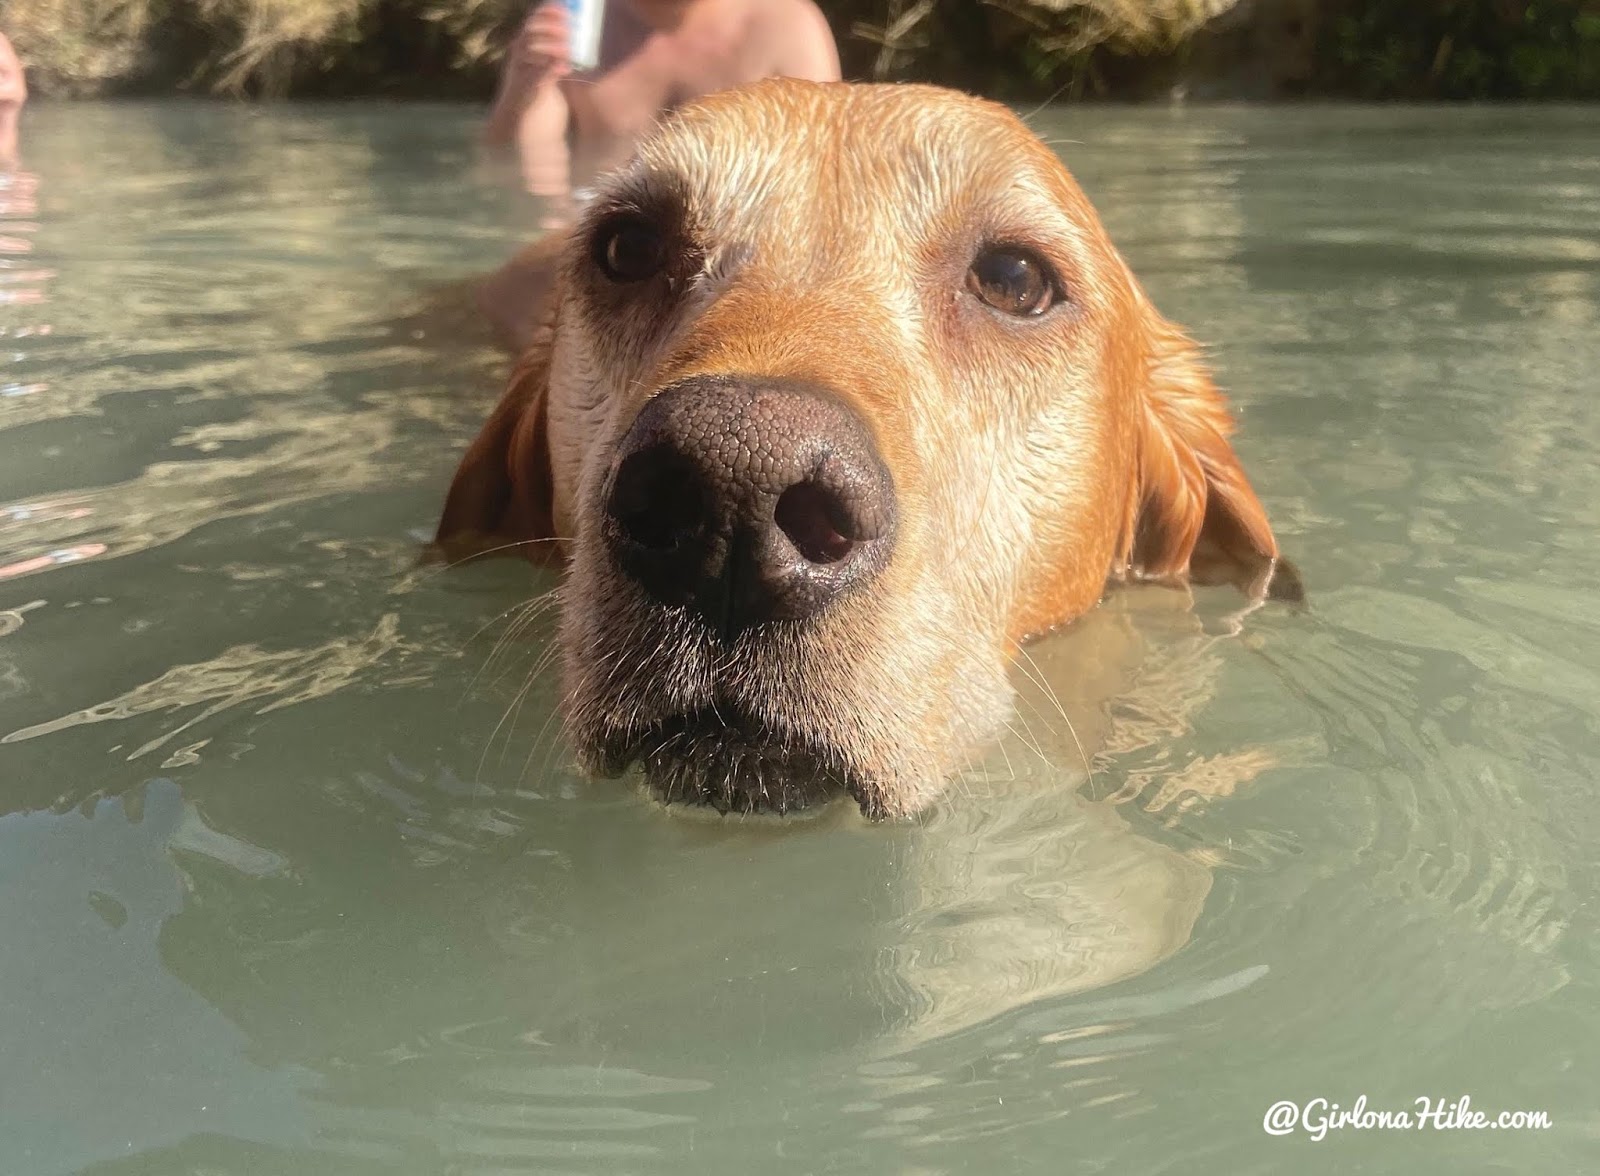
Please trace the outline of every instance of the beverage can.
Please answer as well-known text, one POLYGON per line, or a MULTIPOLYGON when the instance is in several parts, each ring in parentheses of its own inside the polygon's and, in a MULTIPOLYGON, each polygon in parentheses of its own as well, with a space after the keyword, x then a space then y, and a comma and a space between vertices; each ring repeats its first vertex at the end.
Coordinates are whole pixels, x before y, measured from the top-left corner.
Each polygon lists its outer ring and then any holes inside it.
POLYGON ((565 0, 569 18, 570 52, 570 64, 574 70, 592 70, 599 64, 599 50, 604 17, 605 0, 565 0))

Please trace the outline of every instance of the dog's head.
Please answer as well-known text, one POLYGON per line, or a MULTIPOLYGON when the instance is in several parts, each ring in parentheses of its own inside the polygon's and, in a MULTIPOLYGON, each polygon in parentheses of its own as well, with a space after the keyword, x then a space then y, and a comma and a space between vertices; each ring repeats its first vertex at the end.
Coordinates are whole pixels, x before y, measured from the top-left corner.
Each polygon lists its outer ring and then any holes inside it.
POLYGON ((601 191, 563 246, 545 323, 455 480, 440 531, 440 542, 558 540, 568 562, 562 630, 566 730, 585 766, 611 774, 639 761, 659 795, 739 809, 787 809, 844 788, 872 815, 913 812, 1005 721, 1011 701, 1006 669, 1021 640, 1093 608, 1110 579, 1229 580, 1255 596, 1286 580, 1266 517, 1227 440, 1232 423, 1191 342, 1153 309, 1063 164, 1005 108, 936 88, 773 82, 708 98, 668 119, 601 191))

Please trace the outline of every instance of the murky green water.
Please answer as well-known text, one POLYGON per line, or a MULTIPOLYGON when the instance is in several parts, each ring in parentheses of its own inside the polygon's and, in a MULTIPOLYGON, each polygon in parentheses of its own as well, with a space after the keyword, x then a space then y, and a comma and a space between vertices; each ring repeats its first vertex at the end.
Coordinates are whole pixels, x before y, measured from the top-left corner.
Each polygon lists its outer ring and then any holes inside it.
POLYGON ((1235 636, 1226 592, 1178 610, 1171 593, 1131 593, 1034 654, 1094 758, 1090 780, 1047 705, 1024 706, 1018 736, 920 825, 870 828, 842 812, 796 826, 672 817, 624 785, 575 778, 549 725, 554 684, 524 686, 549 631, 536 626, 491 657, 517 603, 541 586, 518 564, 424 573, 413 562, 457 456, 494 396, 495 358, 394 320, 418 293, 493 263, 516 241, 529 210, 473 158, 469 110, 247 108, 39 107, 25 121, 26 168, 0 192, 0 1143, 6 1173, 942 1172, 1579 1172, 1599 1168, 1600 627, 1594 606, 1600 551, 1600 110, 1064 111, 1043 118, 1163 309, 1205 339, 1245 421, 1240 450, 1312 592, 1311 613, 1257 612, 1235 636), (1321 1143, 1262 1132, 1272 1102, 1365 1096, 1374 1109, 1412 1109, 1419 1095, 1550 1114, 1548 1131, 1337 1131, 1321 1143))

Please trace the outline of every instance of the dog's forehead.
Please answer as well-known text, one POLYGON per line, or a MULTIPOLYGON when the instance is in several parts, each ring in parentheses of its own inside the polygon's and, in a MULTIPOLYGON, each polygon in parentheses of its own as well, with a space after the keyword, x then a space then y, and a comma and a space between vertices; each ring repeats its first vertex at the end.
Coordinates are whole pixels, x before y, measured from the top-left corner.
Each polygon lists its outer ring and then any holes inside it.
POLYGON ((779 79, 717 96, 686 108, 664 123, 641 147, 625 178, 678 191, 696 220, 749 239, 779 239, 794 245, 817 245, 824 234, 837 245, 867 237, 882 243, 956 224, 980 214, 1013 220, 1059 220, 1064 228, 1094 215, 1064 167, 1011 113, 998 105, 935 87, 807 83, 779 79))

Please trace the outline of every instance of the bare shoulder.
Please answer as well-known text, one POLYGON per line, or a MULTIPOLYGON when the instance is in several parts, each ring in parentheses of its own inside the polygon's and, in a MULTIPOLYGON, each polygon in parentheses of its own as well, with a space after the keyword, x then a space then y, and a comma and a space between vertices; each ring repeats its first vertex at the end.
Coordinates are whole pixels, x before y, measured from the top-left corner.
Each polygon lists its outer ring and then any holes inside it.
POLYGON ((762 18, 764 37, 775 47, 777 55, 775 74, 819 81, 837 81, 840 77, 838 54, 832 31, 824 14, 813 0, 767 0, 757 6, 762 18))
POLYGON ((833 46, 833 35, 826 17, 814 0, 772 0, 770 10, 775 21, 781 23, 787 31, 794 35, 801 35, 812 39, 825 38, 829 45, 833 46))

